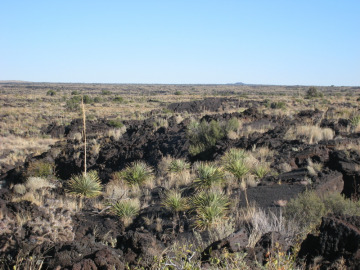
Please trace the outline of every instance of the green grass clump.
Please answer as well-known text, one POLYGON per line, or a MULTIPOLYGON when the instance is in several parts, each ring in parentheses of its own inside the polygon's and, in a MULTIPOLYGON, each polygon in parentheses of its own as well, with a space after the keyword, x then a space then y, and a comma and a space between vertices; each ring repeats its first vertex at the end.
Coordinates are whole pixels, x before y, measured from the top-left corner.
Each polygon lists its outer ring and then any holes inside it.
POLYGON ((220 122, 213 120, 209 122, 203 120, 200 122, 196 121, 192 121, 189 125, 187 130, 187 134, 190 144, 189 151, 191 155, 196 155, 210 148, 215 145, 217 141, 224 137, 231 131, 236 131, 239 126, 239 121, 235 118, 233 118, 228 121, 220 123, 220 122))
POLYGON ((174 173, 179 173, 188 170, 190 168, 190 164, 183 159, 175 159, 171 161, 168 167, 168 171, 174 173))
POLYGON ((50 163, 41 161, 37 161, 30 163, 27 169, 27 175, 33 177, 41 177, 45 178, 50 176, 54 174, 54 165, 50 163))
POLYGON ((217 167, 214 165, 206 163, 200 163, 196 170, 196 178, 194 181, 194 186, 198 189, 208 189, 215 185, 218 185, 222 183, 224 179, 224 174, 221 169, 217 167))
POLYGON ((289 219, 293 219, 297 220, 302 227, 311 227, 317 225, 321 222, 321 218, 326 215, 330 213, 337 214, 356 215, 360 215, 360 202, 351 200, 346 198, 340 194, 335 193, 327 195, 323 198, 321 197, 313 191, 306 191, 298 196, 297 198, 293 199, 286 205, 285 210, 285 217, 289 219))
POLYGON ((171 190, 167 192, 166 191, 165 197, 164 197, 162 202, 163 206, 169 210, 174 212, 177 213, 181 211, 185 211, 187 208, 188 207, 187 200, 186 198, 182 197, 181 192, 180 192, 176 190, 171 190))
POLYGON ((123 221, 125 226, 128 226, 132 221, 135 216, 137 216, 140 210, 139 202, 136 200, 123 200, 121 201, 117 201, 116 203, 112 204, 110 209, 111 213, 112 213, 117 216, 123 221))
POLYGON ((196 228, 201 230, 205 230, 220 225, 226 217, 227 213, 229 209, 229 199, 226 195, 214 192, 207 192, 203 191, 196 195, 191 199, 190 204, 192 209, 196 214, 195 223, 196 228))
POLYGON ((120 128, 124 126, 121 120, 115 119, 111 120, 109 120, 108 119, 107 124, 111 126, 111 127, 120 128))
POLYGON ((82 174, 71 177, 67 184, 67 191, 68 193, 76 195, 76 196, 90 198, 99 196, 101 194, 102 188, 101 182, 96 171, 91 171, 86 174, 82 174))
POLYGON ((136 161, 138 162, 134 162, 121 171, 121 177, 127 184, 131 186, 136 185, 140 186, 141 185, 152 178, 153 176, 153 169, 144 162, 140 161, 136 161))
POLYGON ((269 165, 265 163, 261 163, 261 164, 256 165, 254 169, 253 168, 253 172, 257 178, 261 179, 267 175, 269 174, 270 170, 270 169, 269 165))

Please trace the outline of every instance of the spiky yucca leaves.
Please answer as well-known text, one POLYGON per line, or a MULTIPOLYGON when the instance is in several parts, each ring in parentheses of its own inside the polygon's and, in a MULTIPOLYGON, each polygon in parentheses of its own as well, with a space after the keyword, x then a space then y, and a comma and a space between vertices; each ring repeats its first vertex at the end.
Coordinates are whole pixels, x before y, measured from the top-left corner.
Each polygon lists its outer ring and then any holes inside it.
POLYGON ((121 201, 118 201, 115 203, 111 205, 110 211, 114 214, 118 216, 124 223, 125 226, 128 226, 132 221, 134 217, 138 215, 140 208, 139 201, 137 200, 125 200, 121 201))
POLYGON ((226 152, 225 154, 222 158, 223 167, 225 171, 227 171, 233 175, 239 181, 241 181, 240 186, 244 191, 246 203, 248 207, 249 205, 247 194, 247 185, 244 179, 244 178, 250 171, 250 165, 246 162, 247 155, 245 151, 241 149, 237 149, 233 148, 226 152))
POLYGON ((215 185, 220 184, 223 182, 224 178, 224 174, 222 170, 214 165, 206 163, 200 163, 196 171, 197 178, 194 181, 194 186, 199 189, 208 189, 215 185))
POLYGON ((190 164, 188 163, 183 159, 175 159, 171 161, 168 167, 168 171, 174 173, 179 173, 184 171, 190 168, 190 164))
POLYGON ((136 185, 140 186, 141 185, 148 180, 150 180, 153 176, 153 169, 144 162, 140 161, 136 161, 138 162, 134 162, 128 166, 122 171, 121 172, 121 176, 124 181, 131 186, 136 185))
POLYGON ((248 172, 249 174, 250 169, 245 160, 243 159, 239 159, 237 160, 233 160, 233 161, 226 164, 224 164, 224 169, 232 174, 239 180, 241 180, 248 172))
POLYGON ((259 164, 253 169, 253 173, 260 179, 264 177, 270 172, 270 168, 268 164, 266 163, 261 163, 259 164))
POLYGON ((101 182, 96 171, 91 171, 86 174, 87 175, 83 174, 77 175, 71 177, 71 178, 68 182, 66 191, 71 194, 73 194, 80 197, 85 197, 89 198, 98 196, 101 194, 102 188, 101 182))
POLYGON ((214 227, 222 223, 229 209, 229 203, 230 205, 229 198, 225 195, 220 193, 212 192, 208 192, 202 191, 193 197, 190 201, 191 209, 196 212, 196 219, 195 223, 197 228, 201 230, 210 229, 208 228, 214 227))
POLYGON ((221 159, 223 164, 227 164, 232 162, 236 160, 243 160, 248 156, 245 150, 236 148, 232 148, 228 150, 221 159))
POLYGON ((177 213, 181 211, 185 211, 188 207, 188 203, 186 198, 182 197, 181 192, 180 192, 176 190, 171 190, 167 192, 166 193, 162 203, 164 206, 166 208, 177 213))

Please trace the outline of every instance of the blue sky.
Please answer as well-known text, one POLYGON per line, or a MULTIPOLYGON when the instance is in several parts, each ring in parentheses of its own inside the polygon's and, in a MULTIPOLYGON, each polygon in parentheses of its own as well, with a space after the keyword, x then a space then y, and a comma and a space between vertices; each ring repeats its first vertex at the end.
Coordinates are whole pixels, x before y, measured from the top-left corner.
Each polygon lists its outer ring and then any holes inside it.
POLYGON ((0 0, 0 80, 22 80, 42 82, 90 82, 113 83, 229 83, 238 82, 263 84, 314 85, 360 85, 360 0, 268 1, 195 0, 139 1, 36 1, 12 1, 0 0))

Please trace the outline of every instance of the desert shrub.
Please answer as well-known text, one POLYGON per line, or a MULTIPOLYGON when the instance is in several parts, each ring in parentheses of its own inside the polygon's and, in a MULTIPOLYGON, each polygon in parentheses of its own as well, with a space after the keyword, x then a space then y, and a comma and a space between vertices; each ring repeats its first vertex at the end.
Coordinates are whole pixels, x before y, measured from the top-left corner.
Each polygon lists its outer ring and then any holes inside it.
POLYGON ((121 178, 129 185, 131 186, 136 185, 140 186, 141 185, 152 178, 153 176, 153 169, 144 162, 140 161, 136 161, 129 165, 123 170, 120 173, 121 178))
POLYGON ((67 184, 67 188, 66 191, 71 194, 73 194, 80 197, 86 197, 88 198, 100 196, 102 188, 101 182, 96 171, 91 171, 86 174, 87 175, 83 174, 77 175, 71 177, 67 184))
POLYGON ((25 185, 21 184, 16 184, 13 186, 13 190, 16 194, 23 195, 26 193, 26 189, 25 185))
POLYGON ((181 192, 180 192, 176 190, 171 190, 167 192, 166 192, 164 197, 162 201, 163 206, 169 210, 175 212, 175 213, 186 210, 188 205, 187 204, 187 199, 183 197, 182 198, 181 192))
POLYGON ((343 195, 336 193, 330 195, 325 197, 323 201, 328 212, 336 214, 355 215, 360 216, 360 201, 357 201, 345 198, 343 195))
POLYGON ((112 119, 114 120, 109 120, 108 119, 107 124, 112 127, 119 128, 123 127, 123 125, 122 121, 117 119, 112 119))
POLYGON ((190 164, 183 159, 173 159, 168 166, 167 170, 170 172, 175 173, 179 173, 189 169, 190 168, 190 164))
POLYGON ((321 221, 321 217, 323 217, 326 213, 326 209, 324 204, 322 200, 315 192, 311 191, 306 191, 298 196, 298 197, 290 200, 286 205, 284 214, 287 219, 296 219, 301 227, 307 227, 312 225, 317 224, 321 221))
POLYGON ((286 107, 286 103, 282 101, 278 101, 280 102, 274 102, 270 104, 270 108, 273 109, 285 109, 286 107))
POLYGON ((72 111, 76 111, 80 110, 80 108, 81 96, 76 96, 78 95, 71 97, 70 99, 66 101, 66 105, 65 106, 67 110, 72 111))
POLYGON ((122 103, 124 102, 124 98, 119 96, 117 96, 113 98, 113 102, 122 103))
MULTIPOLYGON (((93 103, 93 99, 89 96, 87 95, 83 95, 83 98, 82 96, 84 104, 89 104, 93 103)), ((80 99, 81 101, 81 98, 80 99)))
POLYGON ((33 191, 44 188, 48 188, 48 187, 52 188, 54 187, 46 178, 40 177, 29 177, 26 182, 25 185, 29 190, 33 191))
POLYGON ((229 199, 226 195, 210 191, 204 191, 199 193, 192 198, 191 197, 190 203, 192 210, 196 213, 195 224, 196 228, 203 230, 218 226, 223 222, 226 217, 227 213, 229 209, 229 199))
POLYGON ((328 196, 322 197, 318 196, 314 191, 306 191, 298 196, 297 198, 293 199, 286 205, 284 214, 287 219, 296 219, 301 227, 306 227, 316 225, 320 223, 322 217, 330 213, 337 214, 360 215, 360 202, 351 200, 346 198, 340 194, 334 193, 326 195, 328 196))
POLYGON ((48 96, 55 96, 56 95, 56 91, 52 90, 48 90, 46 94, 48 96))
POLYGON ((71 92, 71 95, 78 95, 81 93, 79 91, 75 90, 71 92))
POLYGON ((206 163, 201 163, 197 166, 196 171, 196 178, 194 181, 194 186, 199 189, 208 189, 215 185, 218 185, 222 183, 224 179, 224 174, 220 168, 218 168, 214 165, 206 163))
POLYGON ((98 97, 95 97, 93 100, 94 103, 101 103, 102 102, 102 98, 98 97))
MULTIPOLYGON (((222 138, 226 135, 226 125, 220 125, 220 123, 214 120, 208 122, 204 120, 200 122, 200 123, 196 121, 192 121, 189 125, 187 130, 187 134, 190 144, 189 151, 191 155, 195 155, 208 149, 215 145, 218 140, 222 138)), ((231 129, 231 126, 229 126, 228 129, 231 129)))
POLYGON ((323 93, 317 90, 317 88, 313 87, 311 87, 307 90, 305 98, 309 99, 314 98, 318 98, 323 97, 323 93))
POLYGON ((135 199, 136 200, 127 200, 117 201, 116 203, 112 204, 110 210, 113 214, 118 216, 124 223, 125 226, 128 226, 132 221, 135 216, 137 216, 140 210, 140 205, 139 201, 135 199))
POLYGON ((176 95, 183 95, 182 91, 177 91, 173 94, 176 95))
POLYGON ((101 93, 103 95, 110 95, 113 93, 111 91, 107 90, 102 90, 101 93))
POLYGON ((329 140, 333 139, 334 135, 334 131, 332 129, 328 128, 322 128, 318 126, 312 125, 302 125, 295 128, 293 128, 289 129, 287 133, 285 135, 285 139, 303 139, 305 138, 309 144, 313 144, 318 142, 322 140, 329 140))
POLYGON ((239 120, 236 118, 234 117, 229 120, 230 121, 225 122, 225 124, 223 124, 224 128, 223 128, 226 136, 229 132, 236 132, 240 126, 239 120))
POLYGON ((54 165, 50 163, 41 161, 37 161, 30 163, 27 169, 27 174, 28 176, 39 177, 43 177, 45 178, 51 175, 53 175, 54 171, 54 165))

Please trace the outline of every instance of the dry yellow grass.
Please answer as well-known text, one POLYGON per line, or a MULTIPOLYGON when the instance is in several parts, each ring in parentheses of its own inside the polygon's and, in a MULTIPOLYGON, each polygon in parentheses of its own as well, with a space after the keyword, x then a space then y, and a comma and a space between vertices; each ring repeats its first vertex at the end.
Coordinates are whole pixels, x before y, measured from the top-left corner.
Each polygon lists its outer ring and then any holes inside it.
POLYGON ((307 143, 312 144, 314 144, 322 140, 329 140, 333 139, 334 135, 334 131, 332 129, 328 128, 320 128, 319 126, 311 125, 302 125, 292 128, 286 133, 285 138, 286 139, 300 139, 305 138, 307 143))

